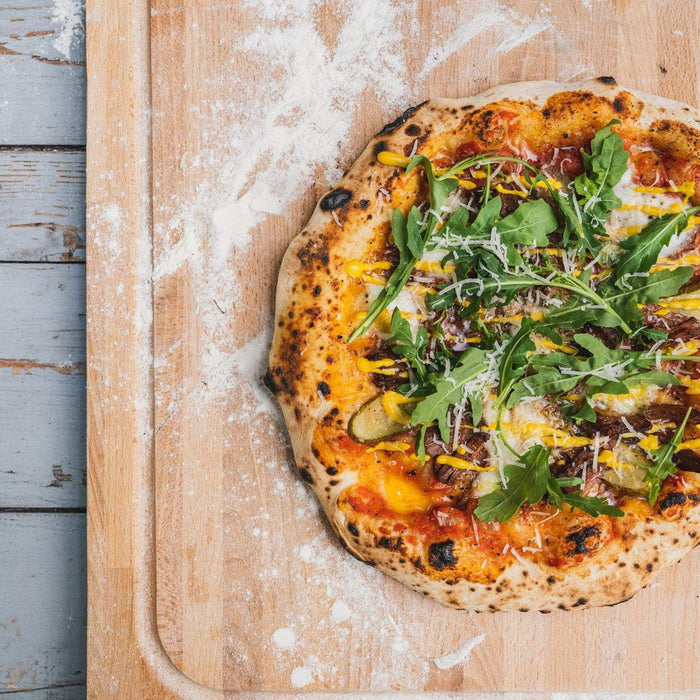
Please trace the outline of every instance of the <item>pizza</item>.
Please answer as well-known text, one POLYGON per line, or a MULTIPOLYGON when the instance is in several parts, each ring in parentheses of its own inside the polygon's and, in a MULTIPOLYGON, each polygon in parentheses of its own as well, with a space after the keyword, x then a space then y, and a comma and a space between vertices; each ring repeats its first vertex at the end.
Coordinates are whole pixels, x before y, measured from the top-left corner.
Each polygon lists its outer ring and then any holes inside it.
POLYGON ((663 568, 677 562, 698 543, 700 511, 700 116, 690 106, 620 88, 611 77, 574 84, 531 82, 498 87, 466 100, 432 100, 411 108, 380 131, 333 190, 323 196, 306 227, 291 243, 281 266, 277 290, 276 324, 266 380, 282 407, 301 477, 313 488, 343 546, 353 555, 445 605, 481 611, 569 609, 614 604, 629 598, 663 568))

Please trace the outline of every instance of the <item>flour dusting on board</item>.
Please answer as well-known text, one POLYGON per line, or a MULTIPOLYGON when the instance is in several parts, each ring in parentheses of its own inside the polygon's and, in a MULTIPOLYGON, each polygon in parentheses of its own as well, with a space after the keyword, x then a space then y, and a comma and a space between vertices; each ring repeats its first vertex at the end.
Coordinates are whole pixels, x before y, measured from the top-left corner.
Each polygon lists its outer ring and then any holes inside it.
MULTIPOLYGON (((184 312, 195 322, 196 352, 185 353, 194 343, 162 329, 156 333, 156 426, 164 445, 176 445, 188 429, 208 434, 206 421, 217 415, 226 426, 222 461, 208 466, 205 458, 195 466, 206 474, 195 487, 206 489, 224 473, 226 556, 246 563, 246 567, 229 567, 225 585, 235 600, 236 614, 229 662, 240 677, 259 677, 253 658, 275 670, 283 687, 421 691, 438 670, 468 663, 471 650, 485 638, 470 616, 442 609, 345 553, 321 516, 316 498, 298 477, 278 410, 262 383, 271 335, 274 281, 268 272, 277 265, 285 247, 310 216, 310 192, 316 197, 333 185, 381 123, 364 124, 359 106, 378 105, 383 122, 429 96, 430 81, 466 46, 487 37, 493 54, 504 56, 538 34, 550 33, 559 41, 548 15, 537 8, 531 17, 518 14, 506 2, 482 1, 476 14, 465 18, 457 6, 441 10, 435 19, 443 38, 418 27, 416 1, 343 0, 331 3, 320 0, 248 0, 240 4, 249 29, 240 36, 228 36, 222 28, 220 42, 232 42, 221 54, 231 58, 215 75, 201 75, 204 97, 189 104, 187 119, 203 148, 188 143, 173 156, 174 171, 186 184, 177 188, 191 193, 185 202, 159 198, 160 181, 154 181, 155 294, 182 294, 184 312), (174 365, 187 367, 181 387, 159 380, 174 365), (447 655, 435 657, 444 646, 443 630, 453 642, 477 635, 447 655), (297 544, 292 551, 281 551, 280 522, 297 544), (373 659, 358 678, 352 659, 373 659), (267 225, 277 236, 261 235, 267 225)), ((233 22, 223 5, 205 9, 233 22)), ((201 561, 192 578, 207 577, 207 562, 201 561)), ((582 66, 562 60, 561 70, 580 71, 582 66)), ((212 40, 193 31, 194 43, 212 40)), ((488 72, 474 76, 474 85, 486 80, 488 72)), ((181 92, 165 98, 175 104, 181 92)))
POLYGON ((56 50, 66 58, 71 60, 73 43, 85 34, 85 6, 83 0, 54 0, 52 21, 60 26, 55 36, 53 43, 56 50))

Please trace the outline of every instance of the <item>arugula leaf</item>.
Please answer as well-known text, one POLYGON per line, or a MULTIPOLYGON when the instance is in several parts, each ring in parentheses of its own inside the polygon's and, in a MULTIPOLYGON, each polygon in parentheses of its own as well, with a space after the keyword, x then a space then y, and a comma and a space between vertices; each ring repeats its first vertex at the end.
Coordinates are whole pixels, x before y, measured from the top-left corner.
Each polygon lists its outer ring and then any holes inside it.
POLYGON ((657 303, 661 298, 674 295, 689 280, 693 273, 693 267, 680 267, 673 270, 662 270, 645 275, 625 278, 625 287, 621 288, 607 280, 600 284, 593 294, 598 297, 582 304, 580 299, 573 297, 568 300, 560 307, 549 312, 546 317, 547 323, 554 327, 562 329, 577 329, 588 323, 601 327, 620 328, 627 333, 633 332, 630 325, 641 321, 643 315, 637 304, 657 303))
POLYGON ((515 244, 544 247, 548 245, 548 235, 555 231, 560 225, 550 205, 544 199, 537 199, 522 203, 511 213, 496 223, 495 227, 500 237, 501 243, 507 246, 509 265, 519 265, 522 261, 522 256, 515 248, 515 244))
POLYGON ((588 397, 584 396, 577 404, 568 404, 563 407, 562 412, 564 416, 578 424, 584 420, 591 422, 597 422, 597 415, 588 397))
POLYGON ((646 472, 643 480, 650 483, 648 498, 649 505, 654 505, 658 497, 662 483, 666 477, 677 472, 677 469, 672 460, 674 454, 682 439, 684 431, 692 410, 692 408, 688 408, 684 419, 675 432, 670 442, 653 451, 654 459, 653 463, 649 466, 645 466, 646 472))
POLYGON ((583 228, 601 236, 607 236, 605 225, 614 209, 620 208, 622 202, 613 189, 627 169, 628 155, 620 136, 610 130, 613 125, 621 123, 614 119, 596 133, 590 144, 591 151, 590 156, 584 149, 580 149, 586 172, 577 176, 574 181, 575 190, 581 197, 581 213, 583 228))
POLYGON ((549 463, 550 451, 539 445, 534 445, 515 463, 504 467, 506 482, 501 484, 496 490, 480 498, 474 513, 476 517, 485 522, 497 521, 502 522, 509 520, 526 501, 532 505, 543 499, 550 476, 549 463))
POLYGON ((447 376, 443 374, 434 374, 429 377, 434 392, 428 395, 416 405, 411 417, 411 421, 414 426, 428 424, 437 420, 441 437, 444 442, 448 442, 450 438, 450 430, 448 422, 448 412, 451 407, 461 402, 464 388, 467 383, 485 371, 488 365, 486 354, 483 350, 473 348, 464 352, 461 356, 458 363, 447 376))
POLYGON ((624 239, 619 245, 628 252, 621 256, 617 262, 615 277, 619 285, 624 282, 623 277, 639 272, 647 272, 657 260, 660 252, 669 242, 672 236, 685 229, 687 225, 689 217, 700 210, 699 206, 677 213, 667 213, 659 218, 653 219, 637 234, 624 239))
POLYGON ((388 279, 385 286, 371 304, 363 321, 348 337, 349 343, 366 333, 378 317, 397 296, 405 285, 417 261, 420 257, 427 241, 436 229, 443 208, 447 203, 449 195, 459 184, 456 179, 439 180, 435 178, 431 163, 425 156, 416 155, 409 164, 405 172, 409 172, 419 165, 424 169, 428 182, 431 213, 427 217, 427 223, 420 223, 423 218, 418 209, 413 206, 407 220, 399 209, 395 210, 392 215, 392 234, 400 255, 399 263, 388 279))
POLYGON ((547 493, 550 503, 560 510, 564 503, 571 506, 571 512, 575 507, 594 517, 602 514, 614 517, 624 517, 624 512, 616 507, 609 505, 604 498, 584 496, 581 491, 569 492, 563 491, 563 487, 581 485, 583 480, 575 477, 571 478, 564 477, 558 478, 550 476, 547 485, 547 493))
POLYGON ((400 313, 399 309, 395 308, 393 312, 390 325, 392 350, 397 354, 405 358, 416 373, 421 383, 426 382, 427 370, 423 357, 428 344, 428 337, 426 329, 422 326, 418 327, 414 341, 410 324, 400 313))
POLYGON ((595 336, 588 334, 575 334, 572 339, 582 348, 590 353, 590 357, 584 358, 560 352, 532 355, 529 365, 535 372, 516 381, 506 407, 511 407, 524 397, 541 396, 553 394, 557 395, 571 390, 584 381, 593 393, 628 393, 630 386, 646 384, 678 384, 678 379, 672 374, 655 370, 647 372, 639 371, 644 368, 655 364, 656 356, 637 351, 610 349, 595 336))
MULTIPOLYGON (((441 217, 442 208, 447 205, 449 196, 454 189, 456 189, 459 183, 456 178, 444 178, 440 179, 436 178, 433 169, 432 164, 428 158, 422 155, 414 155, 406 168, 406 174, 408 174, 414 169, 419 166, 423 168, 428 182, 430 205, 431 210, 441 217)), ((423 238, 428 238, 435 229, 439 219, 432 215, 428 224, 427 235, 423 238)))

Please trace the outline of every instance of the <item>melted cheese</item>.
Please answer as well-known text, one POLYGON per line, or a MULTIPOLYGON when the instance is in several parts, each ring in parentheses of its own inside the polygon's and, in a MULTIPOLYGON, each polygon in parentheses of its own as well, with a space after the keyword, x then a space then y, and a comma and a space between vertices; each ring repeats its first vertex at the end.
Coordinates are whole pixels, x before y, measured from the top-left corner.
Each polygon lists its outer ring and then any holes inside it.
POLYGON ((394 473, 386 473, 381 487, 383 495, 390 509, 398 513, 405 514, 415 512, 426 512, 433 503, 433 499, 416 483, 412 480, 394 473))
POLYGON ((628 415, 636 413, 646 406, 655 403, 660 392, 659 386, 654 385, 633 387, 628 394, 595 394, 591 399, 592 404, 596 408, 622 415, 628 415))

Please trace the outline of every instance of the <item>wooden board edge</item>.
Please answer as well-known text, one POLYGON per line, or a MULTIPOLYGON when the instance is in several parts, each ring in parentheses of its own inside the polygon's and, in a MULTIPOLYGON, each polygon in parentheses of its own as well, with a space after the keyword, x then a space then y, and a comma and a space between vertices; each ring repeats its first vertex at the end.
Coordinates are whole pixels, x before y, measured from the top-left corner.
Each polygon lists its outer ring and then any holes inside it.
POLYGON ((87 225, 93 234, 87 266, 88 438, 88 698, 221 698, 223 693, 200 685, 183 675, 167 656, 158 638, 155 616, 154 501, 152 465, 152 360, 150 356, 152 309, 150 281, 151 262, 150 3, 146 0, 87 0, 87 52, 89 64, 87 225))

